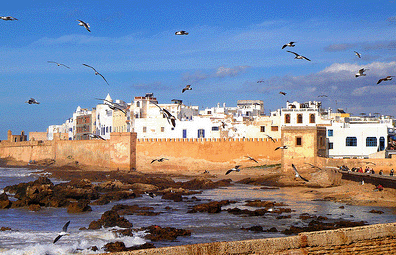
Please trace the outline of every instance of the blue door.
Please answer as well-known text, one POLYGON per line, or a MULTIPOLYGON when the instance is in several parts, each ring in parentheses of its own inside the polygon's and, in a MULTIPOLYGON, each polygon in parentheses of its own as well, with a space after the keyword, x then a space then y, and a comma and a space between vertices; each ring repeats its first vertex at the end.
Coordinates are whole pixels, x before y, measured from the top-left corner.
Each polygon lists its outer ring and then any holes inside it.
POLYGON ((203 129, 198 129, 198 138, 205 138, 205 130, 203 129))
POLYGON ((185 129, 183 129, 183 138, 187 138, 187 130, 185 129))
POLYGON ((383 151, 385 148, 385 141, 384 137, 380 137, 379 142, 380 140, 379 151, 383 151))

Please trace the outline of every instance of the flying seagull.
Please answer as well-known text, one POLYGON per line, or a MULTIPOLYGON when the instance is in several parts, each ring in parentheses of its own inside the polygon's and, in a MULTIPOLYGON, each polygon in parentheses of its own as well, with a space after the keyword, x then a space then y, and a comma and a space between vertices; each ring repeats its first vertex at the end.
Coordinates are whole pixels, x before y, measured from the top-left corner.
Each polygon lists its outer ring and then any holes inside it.
POLYGON ((354 51, 358 58, 361 58, 361 54, 355 51, 354 51))
POLYGON ((269 139, 270 137, 271 141, 275 143, 276 142, 272 137, 267 134, 263 134, 266 135, 269 139))
POLYGON ((366 75, 364 72, 370 69, 365 69, 363 68, 359 70, 358 73, 355 74, 355 77, 363 76, 367 76, 366 75))
POLYGON ((159 108, 161 113, 162 113, 165 118, 167 118, 168 122, 174 127, 176 126, 176 117, 171 114, 167 109, 161 107, 157 104, 153 102, 152 103, 154 104, 159 108))
POLYGON ((58 65, 56 66, 63 66, 70 69, 71 68, 63 64, 52 61, 46 61, 49 63, 54 63, 58 65))
POLYGON ((62 230, 54 240, 53 243, 56 243, 62 236, 67 235, 68 235, 67 230, 68 227, 70 223, 70 221, 69 221, 63 226, 62 230))
POLYGON ((226 175, 227 175, 233 171, 239 172, 240 170, 240 168, 238 168, 242 165, 237 165, 233 168, 228 170, 225 174, 226 175))
POLYGON ((287 149, 289 148, 285 145, 283 146, 282 146, 275 148, 275 150, 282 149, 287 149))
POLYGON ((324 95, 320 95, 317 97, 329 97, 327 95, 323 94, 324 95))
POLYGON ((186 85, 186 87, 182 89, 182 93, 183 93, 187 90, 192 90, 191 85, 186 85))
POLYGON ((151 197, 152 198, 153 198, 157 195, 152 192, 145 192, 146 195, 151 197))
POLYGON ((100 75, 107 84, 109 85, 109 84, 103 75, 96 71, 96 69, 91 66, 87 65, 88 64, 83 64, 83 65, 88 67, 94 70, 95 71, 95 75, 100 75))
POLYGON ((183 30, 175 32, 175 35, 188 35, 189 33, 183 30))
POLYGON ((246 157, 250 160, 254 161, 254 162, 258 163, 259 162, 255 159, 249 156, 244 156, 246 157))
POLYGON ((99 135, 95 134, 89 134, 89 138, 90 137, 94 139, 97 139, 106 140, 106 139, 99 135))
POLYGON ((284 95, 286 95, 288 93, 280 91, 279 94, 284 95))
POLYGON ((79 24, 77 25, 84 26, 88 32, 91 32, 89 28, 90 28, 89 24, 81 20, 76 20, 79 21, 79 24))
POLYGON ((125 114, 125 115, 127 114, 126 111, 127 108, 123 106, 120 104, 113 102, 110 101, 105 99, 95 98, 98 100, 103 100, 106 105, 108 105, 110 109, 115 110, 119 110, 125 114))
POLYGON ((294 43, 296 42, 290 42, 282 46, 282 50, 283 49, 286 47, 295 47, 294 43))
POLYGON ((151 164, 155 162, 155 161, 162 162, 165 160, 170 160, 166 158, 160 158, 158 159, 153 159, 151 162, 151 164))
POLYGON ((378 80, 377 84, 382 83, 380 82, 384 81, 392 80, 392 77, 395 77, 393 76, 388 76, 384 78, 378 80))
POLYGON ((286 51, 294 54, 295 54, 295 59, 304 59, 308 61, 312 61, 311 60, 307 58, 304 56, 303 56, 291 51, 286 51))
POLYGON ((24 103, 33 104, 41 104, 37 101, 35 100, 37 99, 31 98, 29 100, 24 103))
POLYGON ((295 166, 294 165, 293 163, 292 166, 292 167, 295 173, 295 177, 298 178, 299 178, 305 181, 305 182, 309 182, 309 180, 306 180, 308 179, 302 177, 298 172, 295 166))
POLYGON ((5 20, 11 20, 9 21, 15 20, 19 20, 11 16, 0 16, 0 19, 5 20))

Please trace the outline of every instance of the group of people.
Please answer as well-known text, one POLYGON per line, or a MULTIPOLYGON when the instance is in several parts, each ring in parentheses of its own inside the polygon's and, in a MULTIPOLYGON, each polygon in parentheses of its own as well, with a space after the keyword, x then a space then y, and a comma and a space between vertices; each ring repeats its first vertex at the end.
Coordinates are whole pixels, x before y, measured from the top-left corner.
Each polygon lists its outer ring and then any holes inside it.
MULTIPOLYGON (((344 165, 343 165, 339 167, 340 170, 345 171, 354 172, 365 173, 374 174, 376 173, 374 169, 367 166, 363 169, 362 167, 354 167, 350 169, 348 166, 344 165)), ((390 171, 389 176, 393 176, 394 174, 394 172, 393 167, 390 171)), ((379 175, 383 175, 384 173, 382 169, 378 172, 379 175)))

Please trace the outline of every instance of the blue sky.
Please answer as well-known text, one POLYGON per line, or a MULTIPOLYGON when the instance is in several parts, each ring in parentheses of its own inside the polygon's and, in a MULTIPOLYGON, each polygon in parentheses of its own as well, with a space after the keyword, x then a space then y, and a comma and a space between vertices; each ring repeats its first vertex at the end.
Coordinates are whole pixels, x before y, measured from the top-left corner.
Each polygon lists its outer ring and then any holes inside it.
POLYGON ((0 139, 5 139, 8 128, 14 132, 45 131, 50 124, 62 124, 78 107, 91 108, 100 102, 94 98, 104 98, 109 92, 112 98, 131 102, 135 96, 142 96, 147 92, 152 92, 161 103, 170 103, 173 98, 182 99, 184 103, 204 107, 211 107, 224 102, 229 106, 235 106, 238 99, 263 99, 266 112, 285 106, 286 100, 303 102, 322 99, 324 107, 343 108, 356 115, 363 113, 379 113, 396 116, 396 79, 376 84, 379 79, 396 73, 396 1, 373 1, 297 1, 97 1, 87 0, 83 1, 13 1, 2 5, 0 16, 13 16, 19 20, 13 21, 0 20, 0 71, 1 83, 0 90, 1 106, 0 139), (90 69, 81 64, 93 65, 108 80, 110 87, 90 69), (291 50, 307 57, 313 61, 299 60, 285 50, 291 50), (79 26, 77 18, 90 24, 92 33, 79 26), (362 67, 369 69, 365 77, 355 77, 355 73, 362 67), (296 47, 281 49, 282 45, 291 41, 296 41, 296 47), (25 103, 31 97, 37 99, 41 105, 29 105, 25 103), (181 89, 187 84, 192 84, 193 90, 182 94, 181 89), (186 30, 189 36, 175 36, 175 31, 186 30), (46 62, 54 61, 68 65, 70 69, 46 62), (353 51, 361 52, 362 58, 357 58, 353 51), (279 91, 287 92, 286 96, 279 95, 279 91), (322 94, 327 94, 327 98, 317 98, 322 94))

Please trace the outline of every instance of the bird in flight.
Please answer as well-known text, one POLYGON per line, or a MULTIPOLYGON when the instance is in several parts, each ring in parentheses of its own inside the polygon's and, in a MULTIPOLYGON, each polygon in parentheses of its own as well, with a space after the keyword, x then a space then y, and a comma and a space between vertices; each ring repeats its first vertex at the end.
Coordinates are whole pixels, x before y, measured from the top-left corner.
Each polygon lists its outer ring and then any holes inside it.
POLYGON ((5 20, 12 20, 10 21, 15 20, 19 20, 11 16, 0 16, 0 19, 5 20))
POLYGON ((56 66, 63 66, 70 69, 71 68, 63 64, 52 61, 46 61, 49 63, 54 63, 58 65, 56 66))
POLYGON ((225 174, 226 175, 227 175, 233 171, 239 172, 240 170, 240 166, 242 165, 237 165, 233 168, 228 170, 225 174))
POLYGON ((282 146, 275 148, 275 150, 282 149, 287 149, 289 148, 285 145, 283 146, 282 146))
POLYGON ((324 95, 320 95, 317 97, 327 97, 329 96, 322 94, 324 95))
POLYGON ((29 100, 24 103, 33 104, 41 104, 37 101, 35 100, 37 99, 31 98, 29 100))
POLYGON ((276 142, 272 137, 267 134, 265 134, 267 137, 271 139, 271 141, 275 143, 276 142))
POLYGON ((188 35, 189 33, 183 30, 175 32, 175 35, 188 35))
POLYGON ((258 163, 259 162, 255 159, 249 156, 244 156, 246 157, 250 160, 254 161, 254 162, 258 163))
POLYGON ((61 237, 65 235, 70 235, 67 233, 67 229, 70 223, 70 221, 69 221, 63 226, 62 230, 54 240, 53 243, 56 243, 61 237))
POLYGON ((393 76, 388 76, 384 78, 378 80, 377 84, 382 83, 380 82, 384 81, 392 80, 392 77, 395 77, 393 76))
POLYGON ((284 96, 288 93, 280 91, 279 94, 284 95, 284 96))
POLYGON ((361 54, 355 51, 354 51, 358 58, 361 58, 361 54))
POLYGON ((191 85, 186 85, 186 87, 182 89, 182 93, 183 93, 187 90, 192 90, 191 85))
POLYGON ((88 32, 92 32, 90 30, 90 28, 89 24, 81 20, 76 20, 79 21, 79 24, 77 25, 84 26, 88 32))
POLYGON ((358 73, 355 74, 355 77, 363 76, 367 76, 366 75, 364 72, 370 69, 365 69, 363 68, 359 70, 358 73))
POLYGON ((94 70, 95 74, 96 75, 100 75, 107 84, 109 85, 109 84, 103 75, 98 72, 97 72, 95 68, 86 64, 83 64, 83 65, 88 67, 94 70))
POLYGON ((294 43, 296 42, 290 42, 288 43, 283 45, 282 48, 283 49, 286 47, 295 47, 294 43))
POLYGON ((303 56, 291 51, 286 51, 294 54, 295 54, 295 59, 304 59, 308 61, 312 61, 311 60, 307 58, 304 56, 303 56))
POLYGON ((106 139, 99 135, 95 134, 89 134, 89 138, 90 137, 94 139, 97 139, 106 140, 106 139))
POLYGON ((292 166, 292 167, 295 173, 295 177, 298 178, 299 178, 305 181, 305 182, 309 182, 310 181, 300 175, 297 170, 295 166, 294 165, 293 163, 292 166))
POLYGON ((257 81, 257 83, 261 83, 266 82, 262 80, 258 80, 260 81, 257 81))
POLYGON ((153 159, 151 162, 151 164, 155 162, 155 161, 162 162, 165 160, 170 160, 166 158, 160 158, 158 159, 153 159))
POLYGON ((127 108, 123 106, 120 104, 113 102, 110 101, 105 99, 95 98, 98 100, 103 100, 106 105, 108 105, 110 109, 115 110, 119 110, 125 114, 125 115, 127 114, 126 111, 127 108))
POLYGON ((152 103, 154 104, 159 108, 161 113, 162 113, 165 118, 167 118, 168 122, 174 127, 176 126, 176 117, 171 114, 167 109, 161 107, 157 104, 153 102, 152 103))

